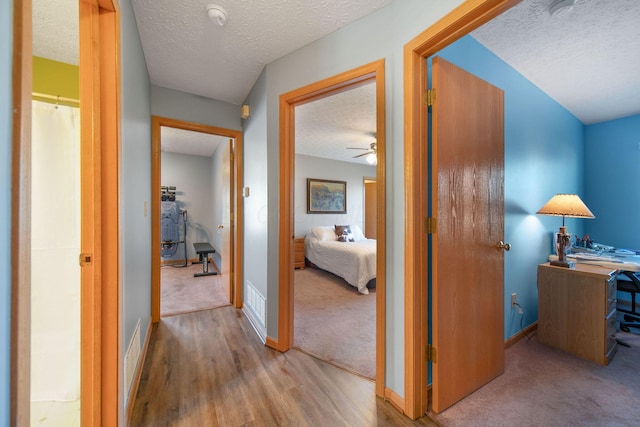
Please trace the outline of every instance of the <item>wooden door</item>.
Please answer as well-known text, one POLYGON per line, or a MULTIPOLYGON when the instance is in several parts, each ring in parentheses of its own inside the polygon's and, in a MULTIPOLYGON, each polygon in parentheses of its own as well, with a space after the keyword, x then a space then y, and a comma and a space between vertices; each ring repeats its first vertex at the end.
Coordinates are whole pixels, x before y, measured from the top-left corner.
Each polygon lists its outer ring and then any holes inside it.
POLYGON ((222 235, 221 274, 222 283, 229 291, 229 301, 233 302, 232 274, 233 256, 233 243, 231 238, 233 226, 233 215, 234 207, 232 202, 233 194, 232 168, 233 160, 233 139, 230 139, 223 153, 222 163, 223 167, 222 176, 222 223, 219 227, 222 235))
POLYGON ((374 180, 366 180, 364 187, 365 208, 364 217, 364 234, 366 238, 373 239, 377 239, 377 182, 374 180))
POLYGON ((504 372, 503 250, 498 249, 498 242, 503 240, 504 118, 503 91, 436 56, 433 61, 433 87, 435 91, 435 101, 432 108, 432 195, 432 214, 436 219, 436 231, 432 237, 432 343, 436 350, 436 360, 432 363, 433 381, 432 408, 436 413, 444 410, 504 372))

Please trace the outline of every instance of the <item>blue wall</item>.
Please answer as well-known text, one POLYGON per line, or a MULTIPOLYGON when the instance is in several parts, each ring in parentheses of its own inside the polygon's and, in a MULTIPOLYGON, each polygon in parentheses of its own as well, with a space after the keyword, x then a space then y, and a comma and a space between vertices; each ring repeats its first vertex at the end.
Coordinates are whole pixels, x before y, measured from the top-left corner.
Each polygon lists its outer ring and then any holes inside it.
POLYGON ((586 202, 597 218, 586 223, 586 230, 594 241, 621 248, 640 249, 640 114, 587 126, 585 133, 585 173, 584 178, 586 193, 586 202))
MULTIPOLYGON (((4 236, 10 236, 11 228, 11 156, 12 122, 11 104, 12 96, 12 77, 13 9, 13 1, 2 1, 0 5, 0 234, 4 236)), ((0 239, 0 379, 0 426, 9 426, 10 386, 9 380, 10 370, 10 351, 11 343, 10 339, 11 297, 10 265, 11 261, 10 239, 0 239)))
MULTIPOLYGON (((504 185, 505 219, 504 239, 512 245, 511 251, 505 253, 504 296, 505 324, 504 337, 508 338, 519 332, 521 316, 511 308, 511 293, 516 292, 525 314, 523 323, 525 327, 537 320, 537 265, 546 261, 552 247, 552 235, 561 224, 560 218, 539 216, 534 213, 556 193, 576 193, 583 197, 584 126, 579 120, 512 68, 470 36, 466 36, 437 54, 505 91, 505 181, 504 185)), ((567 219, 566 223, 570 233, 583 234, 585 220, 567 219)))

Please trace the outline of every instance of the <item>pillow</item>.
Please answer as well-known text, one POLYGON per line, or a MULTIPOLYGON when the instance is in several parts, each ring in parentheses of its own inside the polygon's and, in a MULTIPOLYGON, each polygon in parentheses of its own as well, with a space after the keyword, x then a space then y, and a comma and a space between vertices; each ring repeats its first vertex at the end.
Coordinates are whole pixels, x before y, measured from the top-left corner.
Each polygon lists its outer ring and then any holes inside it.
POLYGON ((318 240, 323 241, 327 240, 336 241, 336 235, 332 226, 318 226, 316 227, 311 227, 310 234, 318 240))
POLYGON ((354 237, 352 233, 349 225, 335 225, 335 235, 337 236, 337 240, 341 242, 351 242, 355 241, 354 237))
POLYGON ((350 225, 351 232, 355 241, 365 240, 366 239, 360 227, 356 224, 351 224, 353 225, 350 225))

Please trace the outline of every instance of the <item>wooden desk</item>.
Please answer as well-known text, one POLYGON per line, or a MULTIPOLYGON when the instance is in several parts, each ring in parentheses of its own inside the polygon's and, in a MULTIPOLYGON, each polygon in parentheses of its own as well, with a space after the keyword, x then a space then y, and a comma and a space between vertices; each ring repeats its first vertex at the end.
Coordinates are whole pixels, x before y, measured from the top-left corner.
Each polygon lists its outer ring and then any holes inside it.
POLYGON ((539 342, 565 351, 606 366, 616 352, 616 283, 617 269, 577 263, 573 269, 558 267, 546 263, 538 265, 538 322, 537 335, 539 342))

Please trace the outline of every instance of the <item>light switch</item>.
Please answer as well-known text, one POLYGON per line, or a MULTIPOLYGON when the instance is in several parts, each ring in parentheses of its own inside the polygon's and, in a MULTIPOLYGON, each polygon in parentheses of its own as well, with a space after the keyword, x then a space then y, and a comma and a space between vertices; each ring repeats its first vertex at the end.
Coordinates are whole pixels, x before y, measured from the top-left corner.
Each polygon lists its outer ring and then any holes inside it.
POLYGON ((144 217, 147 217, 148 213, 148 202, 146 201, 144 201, 144 205, 143 209, 144 213, 144 217))
POLYGON ((242 191, 243 197, 249 197, 250 193, 250 191, 249 187, 243 187, 242 191))

